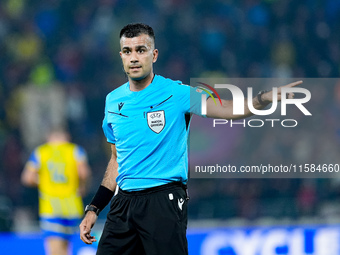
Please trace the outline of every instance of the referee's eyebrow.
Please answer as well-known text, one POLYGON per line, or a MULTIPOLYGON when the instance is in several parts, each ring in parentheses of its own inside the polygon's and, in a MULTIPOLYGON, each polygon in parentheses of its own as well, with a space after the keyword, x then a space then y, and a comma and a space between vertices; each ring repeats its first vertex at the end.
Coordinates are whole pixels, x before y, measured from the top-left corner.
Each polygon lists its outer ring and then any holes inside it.
POLYGON ((138 45, 134 48, 137 50, 143 49, 147 49, 149 48, 145 45, 138 45))
MULTIPOLYGON (((138 50, 143 48, 147 49, 149 48, 145 45, 139 45, 135 46, 135 49, 138 50)), ((131 50, 131 47, 126 46, 121 49, 124 50, 124 49, 127 50, 131 50)))

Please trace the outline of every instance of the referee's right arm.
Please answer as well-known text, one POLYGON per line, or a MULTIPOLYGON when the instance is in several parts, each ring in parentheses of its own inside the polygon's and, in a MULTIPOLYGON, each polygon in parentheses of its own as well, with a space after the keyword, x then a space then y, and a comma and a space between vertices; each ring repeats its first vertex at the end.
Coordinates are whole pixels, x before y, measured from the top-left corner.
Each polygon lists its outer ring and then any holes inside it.
POLYGON ((118 170, 117 155, 116 146, 112 143, 111 148, 112 154, 109 162, 102 182, 99 188, 90 205, 100 210, 97 213, 90 210, 85 213, 85 216, 81 223, 79 227, 80 229, 80 238, 83 242, 87 244, 91 244, 96 241, 97 241, 95 237, 90 235, 91 234, 91 230, 97 219, 99 212, 105 208, 105 207, 110 201, 113 195, 117 185, 116 180, 118 174, 118 170))
POLYGON ((116 148, 115 144, 111 144, 111 150, 112 152, 111 157, 109 162, 102 182, 101 185, 104 186, 114 192, 117 186, 116 179, 118 175, 118 171, 117 154, 116 148))

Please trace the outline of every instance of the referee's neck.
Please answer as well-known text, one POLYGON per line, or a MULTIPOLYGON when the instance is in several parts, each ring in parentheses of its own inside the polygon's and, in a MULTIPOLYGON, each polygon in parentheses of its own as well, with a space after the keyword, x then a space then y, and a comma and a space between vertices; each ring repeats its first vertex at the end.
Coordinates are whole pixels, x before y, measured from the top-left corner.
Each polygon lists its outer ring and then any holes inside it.
POLYGON ((152 82, 155 76, 153 72, 152 71, 149 75, 144 78, 140 79, 141 80, 136 80, 129 78, 129 82, 130 90, 135 92, 140 91, 144 89, 149 86, 152 82))

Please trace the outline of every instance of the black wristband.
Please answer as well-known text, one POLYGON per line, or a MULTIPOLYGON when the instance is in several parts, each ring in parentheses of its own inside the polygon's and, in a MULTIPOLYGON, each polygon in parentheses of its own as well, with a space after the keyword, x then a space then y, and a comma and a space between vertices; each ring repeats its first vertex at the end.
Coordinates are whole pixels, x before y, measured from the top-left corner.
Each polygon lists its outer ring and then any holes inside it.
POLYGON ((99 209, 100 211, 103 210, 110 201, 114 194, 114 192, 102 185, 100 185, 97 191, 90 204, 91 205, 93 205, 99 209))
POLYGON ((263 102, 262 97, 263 94, 269 91, 265 90, 263 90, 261 91, 257 94, 257 99, 260 104, 260 105, 264 106, 269 105, 267 103, 263 102))

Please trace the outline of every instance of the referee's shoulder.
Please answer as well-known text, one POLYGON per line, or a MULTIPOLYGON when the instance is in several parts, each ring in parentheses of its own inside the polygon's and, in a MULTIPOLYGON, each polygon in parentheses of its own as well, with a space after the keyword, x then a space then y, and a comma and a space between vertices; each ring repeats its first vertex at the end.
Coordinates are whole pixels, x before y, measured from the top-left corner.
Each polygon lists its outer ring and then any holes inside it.
POLYGON ((160 75, 156 75, 158 76, 158 80, 159 82, 171 84, 176 86, 177 85, 183 85, 183 82, 179 80, 175 80, 170 78, 166 78, 160 75))
POLYGON ((175 94, 177 93, 186 92, 186 91, 190 86, 183 83, 182 81, 178 80, 174 80, 170 78, 165 78, 161 76, 160 76, 162 80, 161 81, 166 87, 171 88, 171 89, 175 94))
POLYGON ((183 93, 185 94, 189 92, 190 90, 190 86, 186 84, 185 85, 182 81, 178 80, 171 80, 172 82, 168 85, 170 85, 174 94, 177 94, 182 95, 183 93))
POLYGON ((106 99, 112 98, 119 97, 121 96, 123 91, 124 91, 124 89, 127 84, 128 83, 124 83, 107 94, 106 99))

